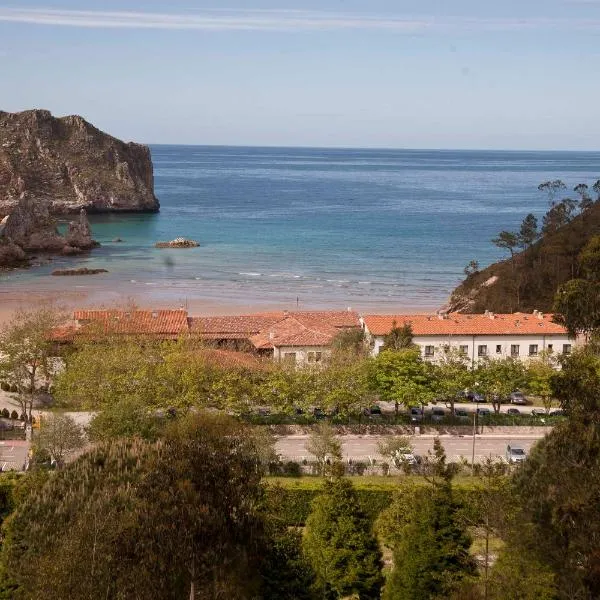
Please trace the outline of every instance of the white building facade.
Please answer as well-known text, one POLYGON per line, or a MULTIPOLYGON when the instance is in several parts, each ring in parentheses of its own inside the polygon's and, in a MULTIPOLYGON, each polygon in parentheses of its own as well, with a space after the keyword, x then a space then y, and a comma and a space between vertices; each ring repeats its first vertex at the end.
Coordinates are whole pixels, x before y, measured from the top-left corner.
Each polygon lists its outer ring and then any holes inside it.
POLYGON ((537 357, 542 352, 554 354, 569 354, 574 348, 576 341, 569 337, 565 329, 552 321, 552 315, 547 315, 537 312, 530 314, 521 313, 503 314, 488 313, 476 315, 469 315, 454 313, 439 315, 365 315, 361 320, 366 335, 371 347, 371 354, 376 357, 385 343, 385 338, 394 326, 401 327, 406 323, 411 325, 413 332, 413 341, 420 349, 424 360, 435 361, 449 348, 463 353, 472 365, 478 364, 479 360, 510 357, 524 360, 537 357))

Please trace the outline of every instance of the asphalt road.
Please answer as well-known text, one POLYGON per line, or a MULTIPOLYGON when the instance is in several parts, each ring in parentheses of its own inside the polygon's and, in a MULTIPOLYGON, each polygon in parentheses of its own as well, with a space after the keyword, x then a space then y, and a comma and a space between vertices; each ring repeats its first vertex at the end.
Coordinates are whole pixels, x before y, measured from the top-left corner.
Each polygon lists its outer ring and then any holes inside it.
MULTIPOLYGON (((528 436, 484 435, 475 435, 475 462, 481 462, 489 457, 495 458, 504 457, 507 444, 519 444, 528 452, 535 442, 544 435, 534 434, 528 436)), ((371 457, 382 460, 377 450, 378 442, 390 436, 364 435, 341 435, 343 457, 366 461, 371 457)), ((296 435, 277 438, 276 450, 285 460, 301 460, 305 458, 312 459, 305 446, 309 435, 296 435)), ((471 461, 473 446, 473 436, 439 436, 444 447, 449 461, 456 461, 463 457, 471 461)), ((433 446, 434 436, 428 435, 409 436, 415 455, 425 455, 433 446)))
POLYGON ((29 449, 29 442, 22 440, 4 440, 0 442, 0 466, 2 471, 15 470, 22 470, 26 460, 29 449))

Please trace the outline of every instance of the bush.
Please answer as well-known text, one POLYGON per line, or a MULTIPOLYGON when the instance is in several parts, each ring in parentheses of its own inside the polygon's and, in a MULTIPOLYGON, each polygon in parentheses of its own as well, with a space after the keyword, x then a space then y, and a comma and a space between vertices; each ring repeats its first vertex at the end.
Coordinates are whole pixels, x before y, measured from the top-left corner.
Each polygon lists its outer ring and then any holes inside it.
POLYGON ((1 382, 0 383, 0 388, 2 391, 9 392, 10 390, 10 386, 7 382, 3 381, 1 382))
POLYGON ((367 468, 367 464, 365 462, 357 461, 353 461, 348 463, 347 471, 348 475, 357 475, 362 476, 365 472, 367 468))
MULTIPOLYGON (((10 413, 10 418, 14 420, 17 420, 19 417, 18 411, 14 410, 10 413)), ((5 409, 7 413, 9 412, 7 411, 9 410, 5 409)), ((9 414, 5 415, 8 416, 8 415, 9 414)), ((3 412, 4 414, 4 411, 3 412)))
POLYGON ((9 390, 12 393, 18 393, 18 389, 17 385, 13 384, 14 385, 9 386, 9 390))
POLYGON ((27 421, 27 415, 26 417, 25 413, 21 413, 19 417, 20 420, 23 421, 27 421))
POLYGON ((1 416, 4 418, 9 418, 10 414, 9 410, 7 408, 3 408, 1 412, 1 416))
POLYGON ((301 477, 302 473, 301 467, 299 463, 295 461, 288 461, 283 464, 282 469, 282 473, 287 476, 294 477, 301 477))

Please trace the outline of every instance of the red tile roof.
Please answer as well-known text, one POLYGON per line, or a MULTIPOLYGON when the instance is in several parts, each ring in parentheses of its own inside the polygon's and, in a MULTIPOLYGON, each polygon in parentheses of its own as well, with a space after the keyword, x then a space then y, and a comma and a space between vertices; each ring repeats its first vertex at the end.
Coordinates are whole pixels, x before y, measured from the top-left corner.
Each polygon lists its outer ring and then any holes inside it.
POLYGON ((299 316, 290 316, 249 338, 250 342, 258 349, 264 349, 285 346, 328 346, 332 340, 339 332, 339 328, 320 320, 306 318, 299 316))
POLYGON ((394 321, 399 327, 406 323, 411 324, 415 336, 465 335, 515 335, 550 334, 566 334, 565 328, 552 321, 552 314, 539 315, 527 313, 497 314, 471 314, 449 313, 443 319, 436 315, 367 315, 362 318, 366 327, 372 335, 379 336, 388 334, 392 328, 394 321))
POLYGON ((189 332, 187 312, 183 310, 134 310, 130 311, 118 310, 83 310, 74 312, 74 318, 82 328, 87 325, 98 324, 103 334, 142 335, 175 337, 189 332))
POLYGON ((222 339, 248 339, 256 348, 267 349, 276 346, 328 346, 332 339, 342 328, 359 327, 359 317, 355 311, 305 311, 283 312, 261 313, 235 316, 213 317, 195 317, 190 319, 190 330, 207 340, 222 339))

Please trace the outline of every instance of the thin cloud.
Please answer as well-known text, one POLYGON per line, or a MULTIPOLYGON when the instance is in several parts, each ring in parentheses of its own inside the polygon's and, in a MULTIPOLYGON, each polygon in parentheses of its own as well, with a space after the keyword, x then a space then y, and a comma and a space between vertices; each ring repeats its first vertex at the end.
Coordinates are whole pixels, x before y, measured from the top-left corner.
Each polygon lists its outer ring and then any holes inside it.
POLYGON ((217 10, 176 13, 160 13, 117 11, 93 11, 77 10, 0 8, 0 22, 9 22, 51 26, 63 26, 85 28, 189 30, 208 31, 300 31, 333 30, 385 30, 393 32, 412 34, 433 31, 463 29, 488 31, 499 30, 563 29, 596 30, 600 27, 600 20, 574 19, 552 19, 537 17, 518 19, 485 18, 419 17, 384 16, 293 10, 217 10))

